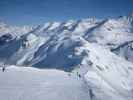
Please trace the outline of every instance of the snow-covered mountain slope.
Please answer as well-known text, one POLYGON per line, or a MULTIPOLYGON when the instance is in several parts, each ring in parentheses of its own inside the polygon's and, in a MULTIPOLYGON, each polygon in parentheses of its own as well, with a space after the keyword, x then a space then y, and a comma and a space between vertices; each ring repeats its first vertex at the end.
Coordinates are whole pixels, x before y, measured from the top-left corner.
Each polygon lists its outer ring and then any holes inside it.
POLYGON ((133 41, 129 41, 127 42, 126 42, 122 44, 115 48, 111 49, 111 51, 120 56, 124 58, 129 61, 133 62, 133 41))
POLYGON ((89 30, 87 35, 84 36, 89 40, 87 41, 92 41, 102 44, 106 45, 115 46, 119 45, 125 42, 133 40, 133 17, 131 14, 130 16, 126 16, 115 19, 108 19, 103 21, 99 24, 90 30, 89 30))
MULTIPOLYGON (((90 66, 88 71, 86 75, 85 73, 85 79, 87 80, 87 84, 91 87, 95 96, 99 98, 103 98, 100 100, 105 100, 110 97, 112 97, 108 100, 117 100, 119 97, 119 100, 131 100, 133 99, 132 95, 133 85, 132 87, 133 81, 132 82, 133 76, 133 63, 131 63, 122 58, 121 58, 114 54, 110 52, 110 50, 104 47, 100 46, 97 44, 89 44, 87 43, 82 49, 88 50, 85 52, 88 52, 88 56, 82 63, 81 68, 82 70, 82 64, 83 66, 87 65, 90 66), (87 62, 91 62, 91 66, 90 63, 87 62), (103 97, 101 96, 106 95, 103 97), (113 94, 113 95, 111 94, 112 92, 113 94)), ((81 48, 80 49, 81 51, 81 48)))
POLYGON ((44 69, 46 70, 41 70, 33 68, 28 68, 11 66, 9 67, 8 67, 4 73, 0 71, 0 100, 45 100, 82 100, 84 97, 84 100, 89 100, 90 97, 89 97, 87 89, 85 84, 81 80, 77 79, 74 75, 70 76, 66 72, 55 70, 50 70, 44 69))
POLYGON ((19 26, 11 26, 6 24, 2 22, 0 22, 0 36, 4 35, 5 34, 12 34, 14 36, 19 36, 23 34, 27 33, 33 30, 34 28, 35 27, 26 25, 21 27, 19 26))

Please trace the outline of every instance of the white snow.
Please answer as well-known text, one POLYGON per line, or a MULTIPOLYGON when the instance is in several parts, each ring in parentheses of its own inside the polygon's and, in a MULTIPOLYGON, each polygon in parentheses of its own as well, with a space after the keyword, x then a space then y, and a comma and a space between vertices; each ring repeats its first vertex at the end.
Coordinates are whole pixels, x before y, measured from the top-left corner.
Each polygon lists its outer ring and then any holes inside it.
MULTIPOLYGON (((110 94, 112 90, 115 93, 111 96, 113 99, 110 98, 110 100, 118 100, 116 99, 121 98, 123 100, 128 100, 126 99, 128 96, 129 100, 131 100, 133 99, 132 95, 133 85, 132 87, 133 81, 132 82, 133 76, 133 70, 129 69, 130 68, 128 67, 133 68, 133 64, 129 62, 124 60, 124 59, 119 57, 112 53, 107 49, 106 49, 103 47, 96 44, 86 44, 86 49, 87 47, 89 51, 89 55, 88 60, 89 60, 93 63, 91 71, 90 69, 85 76, 85 78, 88 82, 89 85, 91 82, 90 88, 92 84, 93 88, 96 84, 96 87, 101 88, 98 90, 103 90, 105 93, 109 91, 110 91, 110 94)), ((102 93, 101 97, 103 95, 102 93)), ((95 92, 95 89, 94 90, 95 92)))
POLYGON ((99 20, 92 18, 82 19, 77 21, 71 20, 64 22, 49 22, 45 24, 41 25, 34 26, 25 26, 21 27, 13 26, 6 25, 5 23, 0 23, 0 58, 0 62, 13 65, 30 66, 39 68, 43 69, 37 69, 29 67, 11 66, 6 68, 5 72, 0 71, 0 100, 60 100, 133 100, 133 60, 133 15, 129 16, 125 16, 118 18, 113 18, 106 20, 99 20), (9 38, 5 36, 1 37, 1 36, 5 34, 11 34, 14 38, 10 40, 6 43, 5 40, 9 38), (23 39, 26 39, 28 46, 24 47, 22 46, 23 39), (72 71, 72 73, 63 72, 65 71, 72 71), (64 70, 64 71, 59 71, 59 69, 64 70))
POLYGON ((80 100, 84 98, 84 100, 89 100, 88 90, 85 88, 85 84, 80 80, 75 77, 74 75, 70 76, 66 73, 62 71, 54 70, 47 70, 49 69, 41 70, 33 68, 29 68, 10 66, 12 67, 7 68, 5 72, 1 72, 0 70, 0 100, 45 100, 80 100))

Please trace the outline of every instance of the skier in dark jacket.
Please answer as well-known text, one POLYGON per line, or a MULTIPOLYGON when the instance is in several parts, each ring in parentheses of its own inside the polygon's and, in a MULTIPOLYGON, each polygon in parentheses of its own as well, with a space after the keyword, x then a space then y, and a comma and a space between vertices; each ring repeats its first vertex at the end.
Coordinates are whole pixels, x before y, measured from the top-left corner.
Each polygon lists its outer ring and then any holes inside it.
POLYGON ((93 89, 89 89, 90 100, 92 100, 94 97, 95 96, 92 90, 93 89))
POLYGON ((0 65, 2 66, 2 72, 5 72, 6 69, 5 66, 6 68, 5 64, 0 65))
POLYGON ((80 79, 81 78, 81 74, 78 72, 77 71, 77 75, 80 79))
POLYGON ((2 72, 6 71, 5 70, 5 67, 2 67, 2 72))

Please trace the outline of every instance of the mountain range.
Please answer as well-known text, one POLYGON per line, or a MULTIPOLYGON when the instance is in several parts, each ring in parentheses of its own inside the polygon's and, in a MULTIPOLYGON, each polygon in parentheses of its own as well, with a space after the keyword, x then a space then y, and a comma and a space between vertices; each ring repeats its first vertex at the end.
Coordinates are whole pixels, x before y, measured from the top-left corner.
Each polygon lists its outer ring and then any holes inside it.
POLYGON ((121 16, 117 18, 110 18, 101 20, 94 18, 89 18, 78 20, 71 20, 64 22, 50 22, 39 25, 29 26, 11 26, 6 24, 2 22, 0 24, 0 62, 5 64, 9 66, 14 65, 20 67, 24 66, 29 67, 34 67, 42 70, 45 69, 53 69, 62 70, 68 73, 78 73, 82 76, 83 80, 89 88, 88 90, 93 90, 94 99, 91 99, 91 95, 89 100, 107 100, 105 99, 112 100, 133 100, 132 92, 133 93, 133 50, 133 14, 125 16, 121 16))

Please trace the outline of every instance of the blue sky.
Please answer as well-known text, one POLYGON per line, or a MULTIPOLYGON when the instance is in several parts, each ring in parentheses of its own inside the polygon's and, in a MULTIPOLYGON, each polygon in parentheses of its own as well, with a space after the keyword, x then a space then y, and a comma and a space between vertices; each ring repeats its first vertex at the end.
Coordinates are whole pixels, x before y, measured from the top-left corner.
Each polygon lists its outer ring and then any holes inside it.
POLYGON ((126 15, 130 13, 133 13, 133 0, 0 0, 0 20, 4 21, 7 23, 15 25, 34 24, 38 24, 50 21, 63 21, 71 19, 78 19, 85 18, 89 16, 92 17, 94 16, 98 18, 114 17, 122 15, 126 15))

